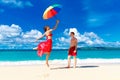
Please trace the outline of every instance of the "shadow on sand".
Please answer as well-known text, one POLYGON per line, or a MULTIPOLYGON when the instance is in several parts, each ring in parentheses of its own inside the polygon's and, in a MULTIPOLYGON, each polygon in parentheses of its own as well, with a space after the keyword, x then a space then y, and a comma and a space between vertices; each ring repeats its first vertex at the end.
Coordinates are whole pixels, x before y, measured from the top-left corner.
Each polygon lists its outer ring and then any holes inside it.
MULTIPOLYGON (((51 68, 51 70, 62 69, 70 69, 67 67, 58 67, 54 68, 51 68)), ((70 68, 71 68, 71 67, 70 66, 70 68)))
MULTIPOLYGON (((96 68, 100 66, 91 65, 88 65, 86 66, 78 66, 75 68, 96 68)), ((51 68, 51 70, 62 69, 69 69, 74 67, 67 68, 69 67, 57 67, 55 68, 51 68)))
POLYGON ((95 68, 100 66, 90 65, 88 66, 81 66, 76 68, 95 68))

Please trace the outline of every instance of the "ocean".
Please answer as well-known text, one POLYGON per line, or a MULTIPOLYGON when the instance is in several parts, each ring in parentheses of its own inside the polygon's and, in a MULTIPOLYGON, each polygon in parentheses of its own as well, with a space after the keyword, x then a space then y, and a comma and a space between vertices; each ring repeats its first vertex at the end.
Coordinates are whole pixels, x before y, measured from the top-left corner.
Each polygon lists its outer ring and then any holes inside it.
MULTIPOLYGON (((0 65, 14 65, 29 64, 43 64, 45 61, 45 55, 44 55, 41 57, 37 56, 37 51, 31 50, 0 50, 0 65)), ((83 63, 120 63, 120 50, 78 50, 77 53, 77 58, 78 62, 83 63)), ((63 49, 59 50, 52 50, 51 54, 50 55, 49 59, 52 63, 56 62, 54 63, 66 63, 67 61, 67 54, 68 56, 67 50, 62 50, 63 49)))

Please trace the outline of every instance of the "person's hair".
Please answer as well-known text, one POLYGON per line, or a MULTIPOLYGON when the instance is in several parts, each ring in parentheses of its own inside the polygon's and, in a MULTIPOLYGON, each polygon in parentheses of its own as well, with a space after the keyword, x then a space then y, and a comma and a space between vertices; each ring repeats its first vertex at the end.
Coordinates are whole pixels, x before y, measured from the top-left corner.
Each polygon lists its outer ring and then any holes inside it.
POLYGON ((72 31, 71 34, 75 35, 74 31, 73 33, 72 31))
POLYGON ((45 26, 44 29, 45 33, 47 31, 47 27, 49 26, 45 26))

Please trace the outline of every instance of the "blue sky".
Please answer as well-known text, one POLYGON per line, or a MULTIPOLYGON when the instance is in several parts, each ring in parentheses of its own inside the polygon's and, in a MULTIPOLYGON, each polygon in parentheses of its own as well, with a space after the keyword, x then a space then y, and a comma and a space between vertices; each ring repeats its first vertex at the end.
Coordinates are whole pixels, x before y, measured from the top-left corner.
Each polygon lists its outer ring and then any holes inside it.
MULTIPOLYGON (((53 32, 53 48, 68 48, 70 39, 69 34, 70 31, 74 31, 76 34, 77 39, 78 37, 78 45, 79 47, 90 46, 103 46, 116 47, 120 47, 120 36, 119 38, 120 30, 120 4, 119 6, 120 1, 118 0, 76 0, 72 1, 68 0, 63 1, 59 0, 0 0, 0 49, 30 49, 36 46, 40 42, 34 43, 35 38, 41 35, 44 31, 43 30, 44 25, 48 25, 52 28, 54 26, 56 18, 52 18, 47 20, 43 20, 42 16, 44 12, 47 7, 53 4, 60 4, 63 6, 62 9, 57 16, 57 17, 60 21, 60 23, 56 31, 53 32)), ((39 41, 45 41, 45 38, 43 38, 43 39, 39 41)))

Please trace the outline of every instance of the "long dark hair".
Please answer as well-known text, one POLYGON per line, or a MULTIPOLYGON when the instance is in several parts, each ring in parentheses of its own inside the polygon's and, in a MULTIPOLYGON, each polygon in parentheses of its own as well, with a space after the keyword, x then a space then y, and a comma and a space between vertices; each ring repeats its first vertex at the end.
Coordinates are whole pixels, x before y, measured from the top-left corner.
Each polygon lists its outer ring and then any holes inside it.
POLYGON ((47 31, 47 27, 49 26, 45 26, 44 29, 45 33, 47 31))

